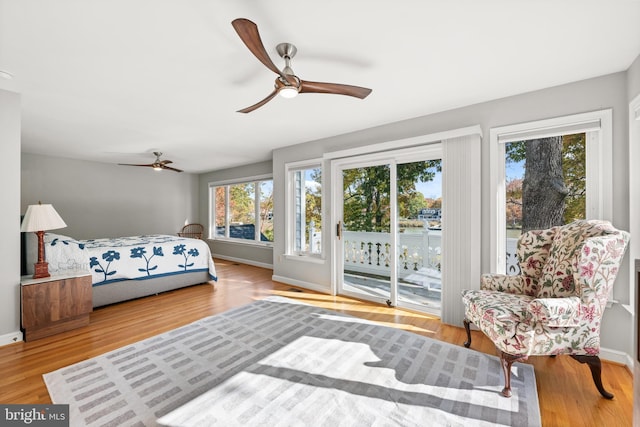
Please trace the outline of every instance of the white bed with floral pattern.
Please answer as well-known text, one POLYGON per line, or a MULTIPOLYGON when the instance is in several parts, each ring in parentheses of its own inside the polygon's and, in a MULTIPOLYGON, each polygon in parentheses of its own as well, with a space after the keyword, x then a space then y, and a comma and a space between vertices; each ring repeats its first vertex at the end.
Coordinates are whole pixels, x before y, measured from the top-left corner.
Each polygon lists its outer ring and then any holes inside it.
MULTIPOLYGON (((45 233, 45 255, 50 274, 65 274, 70 272, 89 271, 92 276, 94 307, 110 304, 121 301, 159 293, 178 288, 217 280, 215 268, 208 244, 204 240, 167 235, 146 235, 104 239, 77 240, 70 237, 53 233, 45 233)), ((34 266, 28 258, 27 267, 34 266)))

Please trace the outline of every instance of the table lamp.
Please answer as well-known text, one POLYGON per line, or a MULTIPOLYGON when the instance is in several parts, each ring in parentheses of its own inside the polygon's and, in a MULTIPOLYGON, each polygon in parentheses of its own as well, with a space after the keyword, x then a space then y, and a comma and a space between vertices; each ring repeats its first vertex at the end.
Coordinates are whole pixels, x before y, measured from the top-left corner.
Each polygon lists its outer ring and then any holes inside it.
POLYGON ((35 232, 38 239, 38 256, 37 263, 34 264, 34 279, 49 277, 48 264, 45 260, 44 239, 44 231, 62 228, 67 226, 51 204, 42 204, 40 203, 36 205, 29 205, 23 219, 21 226, 21 232, 35 232))

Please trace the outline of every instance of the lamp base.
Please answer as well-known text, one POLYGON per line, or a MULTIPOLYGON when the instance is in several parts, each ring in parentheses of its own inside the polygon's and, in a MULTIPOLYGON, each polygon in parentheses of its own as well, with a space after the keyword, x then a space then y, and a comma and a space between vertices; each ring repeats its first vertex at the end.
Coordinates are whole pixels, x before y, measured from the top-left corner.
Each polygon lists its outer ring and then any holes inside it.
POLYGON ((33 278, 36 279, 50 277, 50 275, 48 271, 48 263, 46 262, 39 262, 34 264, 34 273, 33 278))

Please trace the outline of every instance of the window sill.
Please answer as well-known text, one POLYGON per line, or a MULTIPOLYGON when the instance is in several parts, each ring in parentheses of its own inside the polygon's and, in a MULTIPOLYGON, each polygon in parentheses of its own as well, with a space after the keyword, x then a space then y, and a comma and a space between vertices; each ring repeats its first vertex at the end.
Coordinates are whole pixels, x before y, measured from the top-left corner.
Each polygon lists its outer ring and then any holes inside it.
POLYGON ((265 248, 273 248, 273 242, 261 242, 257 241, 240 239, 224 238, 208 238, 207 240, 211 242, 218 242, 236 244, 241 245, 258 247, 265 248))
POLYGON ((302 255, 298 255, 287 254, 283 255, 284 259, 294 261, 307 262, 317 264, 325 264, 326 260, 323 258, 319 257, 321 256, 302 255))

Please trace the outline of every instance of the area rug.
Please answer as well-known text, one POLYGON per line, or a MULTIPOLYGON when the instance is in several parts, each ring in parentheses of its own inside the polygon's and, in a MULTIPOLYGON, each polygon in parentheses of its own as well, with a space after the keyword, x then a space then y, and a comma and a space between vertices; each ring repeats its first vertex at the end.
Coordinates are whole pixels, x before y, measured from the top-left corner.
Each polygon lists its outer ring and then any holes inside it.
POLYGON ((280 297, 270 297, 188 325, 44 375, 53 403, 69 404, 71 425, 106 426, 138 425, 203 426, 434 426, 540 426, 540 414, 533 367, 525 364, 513 364, 511 399, 500 396, 502 377, 499 358, 405 331, 280 297))

